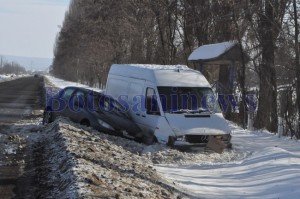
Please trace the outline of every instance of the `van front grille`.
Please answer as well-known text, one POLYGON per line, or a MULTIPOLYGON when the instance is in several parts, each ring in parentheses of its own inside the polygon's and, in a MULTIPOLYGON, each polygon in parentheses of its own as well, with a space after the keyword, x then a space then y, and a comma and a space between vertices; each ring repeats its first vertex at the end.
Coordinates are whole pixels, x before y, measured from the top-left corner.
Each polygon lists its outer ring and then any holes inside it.
MULTIPOLYGON (((210 136, 208 135, 185 135, 185 140, 190 143, 208 143, 209 139, 210 136)), ((223 135, 212 135, 216 138, 223 142, 230 142, 231 138, 231 135, 230 134, 227 134, 223 135)))
POLYGON ((187 142, 192 143, 208 143, 209 139, 209 136, 207 135, 186 135, 185 138, 187 142))

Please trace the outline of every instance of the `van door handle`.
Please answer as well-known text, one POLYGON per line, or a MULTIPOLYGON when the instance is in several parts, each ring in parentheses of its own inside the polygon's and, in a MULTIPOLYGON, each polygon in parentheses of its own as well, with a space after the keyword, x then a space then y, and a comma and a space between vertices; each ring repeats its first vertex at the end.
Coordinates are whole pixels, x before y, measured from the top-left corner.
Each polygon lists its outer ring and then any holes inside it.
POLYGON ((146 115, 142 115, 142 117, 146 118, 146 115))
POLYGON ((138 116, 140 116, 140 114, 138 113, 135 114, 138 116))

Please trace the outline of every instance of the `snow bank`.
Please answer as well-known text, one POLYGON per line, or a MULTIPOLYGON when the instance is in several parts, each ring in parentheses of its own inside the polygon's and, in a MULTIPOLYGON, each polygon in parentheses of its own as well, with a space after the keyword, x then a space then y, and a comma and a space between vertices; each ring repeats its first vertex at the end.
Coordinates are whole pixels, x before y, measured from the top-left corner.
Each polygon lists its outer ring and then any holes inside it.
MULTIPOLYGON (((36 147, 43 152, 36 152, 41 155, 40 160, 42 170, 40 175, 41 181, 45 188, 41 190, 42 198, 46 197, 57 198, 103 198, 168 198, 174 198, 181 197, 181 194, 175 191, 173 187, 166 185, 156 172, 150 160, 139 155, 134 150, 134 142, 123 138, 107 135, 94 130, 90 128, 83 128, 79 125, 73 124, 67 120, 63 119, 58 119, 57 121, 47 126, 45 130, 45 134, 36 147), (118 145, 123 141, 124 145, 118 145)), ((142 145, 137 145, 136 150, 142 145)))
POLYGON ((0 82, 9 81, 19 78, 24 77, 29 75, 22 75, 8 74, 4 75, 0 74, 0 82))
POLYGON ((0 81, 10 80, 14 77, 13 76, 9 75, 1 75, 0 73, 0 81))
POLYGON ((73 86, 85 88, 99 92, 102 92, 102 90, 100 89, 90 87, 86 85, 74 82, 62 80, 63 79, 56 78, 52 76, 47 75, 45 76, 47 80, 45 81, 49 81, 52 86, 57 88, 62 89, 69 86, 73 86))

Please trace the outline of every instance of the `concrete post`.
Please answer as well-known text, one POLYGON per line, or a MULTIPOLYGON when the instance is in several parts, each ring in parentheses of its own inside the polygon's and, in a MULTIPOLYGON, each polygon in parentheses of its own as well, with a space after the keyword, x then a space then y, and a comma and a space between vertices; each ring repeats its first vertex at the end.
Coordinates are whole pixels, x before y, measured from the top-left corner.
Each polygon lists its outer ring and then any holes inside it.
POLYGON ((283 133, 283 118, 282 117, 278 117, 278 137, 282 137, 283 133))
POLYGON ((254 113, 250 111, 248 113, 248 120, 247 124, 248 130, 253 131, 254 130, 253 125, 254 121, 253 123, 253 115, 254 113))

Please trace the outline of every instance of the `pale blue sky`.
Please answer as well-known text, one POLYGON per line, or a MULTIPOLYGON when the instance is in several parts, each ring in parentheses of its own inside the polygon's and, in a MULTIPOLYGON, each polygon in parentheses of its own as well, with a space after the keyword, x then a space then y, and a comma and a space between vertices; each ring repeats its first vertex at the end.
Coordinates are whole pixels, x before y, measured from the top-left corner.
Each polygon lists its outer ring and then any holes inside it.
POLYGON ((11 55, 31 57, 36 57, 53 58, 53 48, 56 35, 59 31, 59 26, 62 25, 65 13, 68 8, 70 0, 0 0, 0 55, 11 55))

